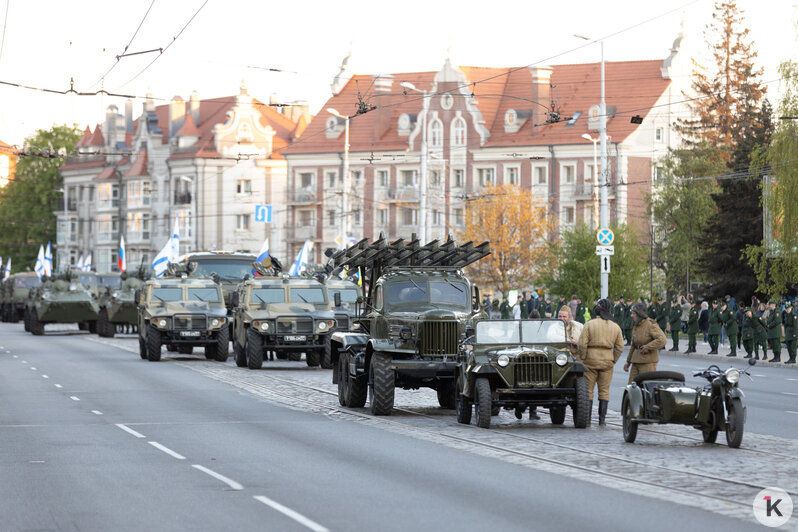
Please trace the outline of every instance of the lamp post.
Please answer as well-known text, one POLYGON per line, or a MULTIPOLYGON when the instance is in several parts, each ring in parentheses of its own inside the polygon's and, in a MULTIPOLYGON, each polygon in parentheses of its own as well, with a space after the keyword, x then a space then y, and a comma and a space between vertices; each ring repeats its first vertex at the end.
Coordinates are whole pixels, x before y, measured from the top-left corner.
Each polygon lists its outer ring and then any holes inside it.
POLYGON ((348 218, 347 213, 348 206, 347 197, 347 189, 349 181, 349 127, 350 117, 341 115, 336 109, 328 108, 327 111, 334 116, 345 120, 345 136, 343 164, 342 187, 342 198, 341 202, 342 208, 341 231, 341 247, 346 249, 348 240, 347 221, 348 218))
POLYGON ((592 176, 593 184, 592 189, 593 211, 593 228, 598 230, 599 216, 599 202, 597 190, 598 188, 597 174, 598 168, 598 145, 599 139, 594 139, 590 134, 586 133, 581 137, 593 143, 593 163, 592 176))
POLYGON ((423 246, 427 241, 426 218, 426 186, 427 182, 426 167, 427 151, 426 138, 427 110, 428 104, 427 91, 416 88, 411 82, 401 82, 400 87, 423 94, 422 116, 422 130, 420 172, 419 183, 420 194, 419 201, 419 218, 420 224, 419 239, 423 246))

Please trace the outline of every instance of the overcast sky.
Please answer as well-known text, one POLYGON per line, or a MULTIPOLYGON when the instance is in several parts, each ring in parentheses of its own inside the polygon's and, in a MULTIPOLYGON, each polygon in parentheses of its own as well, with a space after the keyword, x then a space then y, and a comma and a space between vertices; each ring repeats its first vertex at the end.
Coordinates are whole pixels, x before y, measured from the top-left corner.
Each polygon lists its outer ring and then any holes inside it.
MULTIPOLYGON (((99 90, 101 77, 113 66, 102 84, 107 90, 144 97, 147 92, 166 100, 177 94, 186 99, 194 89, 202 99, 237 94, 243 79, 252 95, 266 102, 273 92, 282 101, 307 100, 315 114, 329 96, 329 86, 343 58, 352 50, 351 72, 366 74, 438 70, 449 53, 455 63, 472 66, 511 66, 599 61, 599 47, 574 38, 573 33, 605 39, 605 60, 665 59, 684 19, 686 36, 684 52, 695 56, 706 50, 702 31, 710 21, 714 2, 707 0, 660 2, 630 0, 537 2, 533 1, 449 2, 406 0, 401 2, 340 0, 282 2, 219 0, 86 0, 63 1, 7 0, 0 8, 6 22, 0 58, 0 81, 66 91, 74 78, 74 89, 83 92, 99 90), (162 54, 148 53, 115 60, 125 50, 151 4, 150 10, 127 53, 170 47, 162 54), (195 13, 195 17, 178 38, 173 40, 195 13), (267 67, 291 72, 268 72, 267 67)), ((93 125, 102 120, 106 106, 113 102, 123 109, 124 100, 98 96, 55 95, 0 85, 0 141, 20 145, 33 131, 59 124, 93 125)), ((767 81, 778 79, 777 64, 788 59, 798 60, 796 0, 738 0, 767 81)), ((771 100, 779 88, 776 81, 769 86, 771 100)), ((134 115, 141 113, 141 98, 134 102, 134 115)))

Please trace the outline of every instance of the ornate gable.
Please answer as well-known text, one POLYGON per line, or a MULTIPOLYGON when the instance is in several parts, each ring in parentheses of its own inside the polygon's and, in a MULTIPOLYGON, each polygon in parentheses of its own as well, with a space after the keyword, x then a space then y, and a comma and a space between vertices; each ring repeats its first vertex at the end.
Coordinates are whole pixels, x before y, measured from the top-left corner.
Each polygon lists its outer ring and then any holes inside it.
POLYGON ((227 114, 227 119, 225 123, 214 126, 213 131, 216 151, 225 156, 235 157, 244 155, 265 157, 271 155, 275 130, 270 126, 261 124, 262 113, 253 104, 253 98, 247 92, 246 88, 242 83, 241 92, 236 98, 236 103, 227 114))

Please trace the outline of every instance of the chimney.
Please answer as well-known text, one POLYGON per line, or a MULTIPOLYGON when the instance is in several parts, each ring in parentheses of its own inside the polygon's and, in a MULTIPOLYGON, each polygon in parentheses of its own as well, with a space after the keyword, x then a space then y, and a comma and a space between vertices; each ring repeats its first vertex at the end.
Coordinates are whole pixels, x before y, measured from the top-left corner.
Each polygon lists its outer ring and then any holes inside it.
POLYGON ((192 115, 195 125, 199 126, 200 122, 200 102, 199 97, 197 91, 193 91, 190 96, 189 111, 192 115))
POLYGON ((133 133, 134 128, 133 113, 133 104, 132 100, 128 99, 125 103, 125 129, 126 133, 133 133))
POLYGON ((107 108, 106 112, 105 131, 106 146, 115 146, 118 139, 117 136, 117 125, 118 109, 116 105, 111 104, 107 108))
POLYGON ((529 67, 532 80, 532 99, 535 103, 532 104, 532 113, 533 131, 537 131, 540 125, 546 121, 548 116, 544 108, 549 108, 551 100, 551 77, 553 69, 545 66, 541 67, 535 66, 529 67))
POLYGON ((169 105, 169 138, 172 138, 182 126, 185 116, 186 109, 185 102, 180 96, 174 96, 169 105))
POLYGON ((391 108, 384 108, 388 102, 394 80, 394 76, 387 74, 378 74, 373 76, 374 98, 375 111, 376 115, 374 122, 376 138, 381 138, 390 127, 391 108))

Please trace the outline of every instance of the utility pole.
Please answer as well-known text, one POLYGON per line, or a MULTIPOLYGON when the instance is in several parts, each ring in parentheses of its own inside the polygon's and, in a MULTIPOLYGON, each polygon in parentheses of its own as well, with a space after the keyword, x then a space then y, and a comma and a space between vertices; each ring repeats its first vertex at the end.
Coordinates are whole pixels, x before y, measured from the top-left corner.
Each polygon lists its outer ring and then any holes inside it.
MULTIPOLYGON (((608 198, 607 151, 606 111, 605 96, 605 73, 604 52, 603 39, 601 43, 601 98, 599 114, 599 126, 601 169, 601 177, 599 182, 600 190, 600 228, 609 228, 609 222, 608 198)), ((601 298, 608 298, 608 281, 609 273, 602 269, 600 274, 601 276, 601 298)))
POLYGON ((427 243, 426 217, 427 203, 426 193, 427 183, 427 145, 426 141, 427 129, 427 112, 428 104, 427 91, 416 88, 411 82, 402 82, 399 86, 422 94, 422 136, 420 149, 421 153, 419 184, 419 227, 419 239, 422 245, 427 243))
POLYGON ((334 116, 345 120, 345 131, 343 164, 342 187, 342 196, 341 203, 342 207, 341 230, 341 245, 344 249, 348 246, 347 213, 348 206, 347 189, 349 181, 349 128, 350 120, 349 116, 343 116, 336 110, 328 107, 327 111, 334 116))

